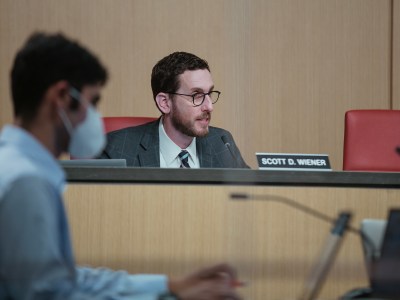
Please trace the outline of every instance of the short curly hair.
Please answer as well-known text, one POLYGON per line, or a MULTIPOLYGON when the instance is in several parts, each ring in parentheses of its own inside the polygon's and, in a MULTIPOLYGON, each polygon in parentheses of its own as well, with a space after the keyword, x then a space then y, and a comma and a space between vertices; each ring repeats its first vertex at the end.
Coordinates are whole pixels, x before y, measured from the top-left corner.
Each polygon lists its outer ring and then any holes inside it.
POLYGON ((96 56, 80 45, 78 42, 70 40, 60 33, 55 34, 33 33, 17 54, 11 72, 11 86, 14 114, 14 116, 19 117, 26 121, 30 121, 35 117, 40 106, 45 92, 53 84, 61 80, 65 80, 79 90, 85 85, 90 84, 105 84, 108 76, 107 71, 96 56))
POLYGON ((209 66, 206 60, 200 58, 193 54, 185 52, 175 52, 160 60, 157 64, 153 67, 151 77, 151 84, 153 95, 154 100, 159 92, 171 93, 175 92, 179 89, 180 85, 178 78, 178 76, 182 74, 188 70, 202 70, 207 69, 209 72, 210 70, 209 66))

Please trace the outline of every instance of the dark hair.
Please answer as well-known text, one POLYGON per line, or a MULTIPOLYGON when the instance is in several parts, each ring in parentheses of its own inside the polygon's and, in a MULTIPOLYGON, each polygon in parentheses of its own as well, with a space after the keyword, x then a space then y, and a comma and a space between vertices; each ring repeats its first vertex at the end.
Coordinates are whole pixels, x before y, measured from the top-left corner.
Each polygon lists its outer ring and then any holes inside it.
POLYGON ((180 88, 179 83, 178 76, 188 70, 200 70, 207 69, 209 72, 210 70, 208 63, 204 60, 200 58, 193 54, 185 52, 175 52, 160 60, 153 68, 151 78, 151 83, 154 100, 157 94, 161 92, 175 92, 180 88))
POLYGON ((75 41, 70 40, 61 34, 54 34, 34 33, 19 51, 16 55, 11 73, 11 87, 14 112, 14 116, 20 117, 26 121, 30 121, 35 117, 45 92, 53 84, 61 80, 66 80, 73 86, 79 90, 85 85, 99 83, 104 85, 107 79, 107 71, 95 55, 75 41))

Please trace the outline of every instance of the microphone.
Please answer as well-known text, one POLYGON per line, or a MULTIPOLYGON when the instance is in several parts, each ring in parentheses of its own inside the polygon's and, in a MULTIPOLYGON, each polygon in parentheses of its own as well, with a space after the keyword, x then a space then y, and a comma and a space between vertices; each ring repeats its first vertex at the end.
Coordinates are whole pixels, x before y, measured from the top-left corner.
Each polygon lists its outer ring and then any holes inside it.
MULTIPOLYGON (((272 201, 287 205, 304 212, 315 217, 331 224, 335 224, 336 220, 333 218, 316 210, 301 204, 289 198, 284 197, 276 195, 254 195, 243 193, 231 193, 230 197, 234 200, 255 200, 272 201)), ((346 229, 351 232, 363 236, 363 234, 360 230, 347 224, 346 229)))
POLYGON ((236 165, 237 165, 237 159, 232 150, 232 148, 229 142, 228 141, 227 137, 224 134, 223 136, 222 134, 221 139, 225 146, 229 151, 236 165))
POLYGON ((242 193, 233 193, 229 196, 234 200, 251 200, 249 199, 272 201, 287 205, 292 207, 314 217, 334 225, 321 253, 319 261, 315 265, 303 289, 300 299, 303 300, 311 300, 316 298, 322 286, 338 252, 343 236, 346 230, 361 236, 362 239, 365 240, 371 249, 375 249, 375 246, 369 238, 359 230, 349 225, 350 220, 352 215, 351 212, 341 212, 336 220, 331 217, 311 208, 301 204, 289 198, 275 195, 253 195, 242 193))

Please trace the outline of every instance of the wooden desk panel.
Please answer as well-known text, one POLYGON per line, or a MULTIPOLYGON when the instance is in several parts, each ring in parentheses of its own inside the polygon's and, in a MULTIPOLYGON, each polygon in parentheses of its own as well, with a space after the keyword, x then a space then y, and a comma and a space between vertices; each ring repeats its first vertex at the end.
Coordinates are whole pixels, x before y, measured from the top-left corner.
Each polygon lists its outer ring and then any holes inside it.
MULTIPOLYGON (((388 208, 399 206, 400 190, 392 189, 309 187, 237 186, 228 185, 106 184, 71 184, 66 194, 66 203, 72 229, 74 246, 78 263, 128 270, 133 273, 165 273, 173 276, 181 275, 198 267, 224 261, 236 265, 242 279, 251 282, 242 292, 246 299, 288 299, 292 299, 299 295, 302 285, 318 255, 331 227, 329 224, 279 203, 266 201, 233 201, 229 199, 230 192, 242 192, 283 196, 335 217, 340 210, 349 209, 354 212, 353 225, 357 226, 362 218, 386 218, 388 208)), ((367 285, 360 238, 352 233, 347 233, 334 266, 322 291, 320 299, 334 299, 352 288, 367 285)))

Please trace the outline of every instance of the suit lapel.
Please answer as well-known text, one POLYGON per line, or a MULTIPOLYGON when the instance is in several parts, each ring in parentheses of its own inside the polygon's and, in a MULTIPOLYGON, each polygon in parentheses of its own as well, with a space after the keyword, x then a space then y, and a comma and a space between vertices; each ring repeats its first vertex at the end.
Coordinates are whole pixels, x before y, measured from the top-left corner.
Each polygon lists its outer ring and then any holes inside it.
POLYGON ((153 126, 149 127, 143 136, 140 142, 142 149, 138 154, 139 163, 141 167, 160 167, 159 140, 159 136, 158 131, 159 119, 157 123, 156 121, 153 126))
POLYGON ((196 150, 198 154, 200 166, 202 168, 212 168, 213 166, 213 157, 211 153, 211 149, 208 145, 207 140, 206 138, 196 138, 196 150))

